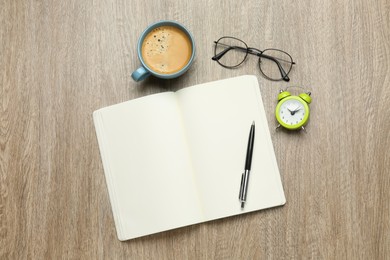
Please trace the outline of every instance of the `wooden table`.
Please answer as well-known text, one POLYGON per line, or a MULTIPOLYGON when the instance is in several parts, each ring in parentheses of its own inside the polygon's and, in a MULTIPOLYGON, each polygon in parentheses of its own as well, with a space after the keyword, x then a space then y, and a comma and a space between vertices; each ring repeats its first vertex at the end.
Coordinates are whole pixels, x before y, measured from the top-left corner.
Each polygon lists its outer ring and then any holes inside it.
POLYGON ((109 0, 61 1, 38 1, 4 0, 0 11, 0 259, 253 259, 390 259, 390 5, 388 1, 304 1, 205 1, 113 1, 109 0), (91 113, 98 108, 143 96, 243 74, 254 74, 258 78, 287 200, 285 206, 182 228, 125 242, 118 242, 91 113), (136 53, 136 41, 146 25, 162 19, 176 20, 187 26, 195 36, 197 47, 196 61, 188 72, 178 79, 164 81, 152 78, 140 83, 133 82, 130 75, 140 65, 136 53), (297 64, 290 75, 290 83, 270 81, 261 76, 255 57, 250 57, 244 65, 234 70, 225 69, 212 60, 213 41, 224 35, 236 36, 255 48, 277 47, 290 53, 297 64), (275 131, 274 112, 278 90, 289 86, 301 86, 312 91, 312 112, 307 134, 300 132, 275 131))

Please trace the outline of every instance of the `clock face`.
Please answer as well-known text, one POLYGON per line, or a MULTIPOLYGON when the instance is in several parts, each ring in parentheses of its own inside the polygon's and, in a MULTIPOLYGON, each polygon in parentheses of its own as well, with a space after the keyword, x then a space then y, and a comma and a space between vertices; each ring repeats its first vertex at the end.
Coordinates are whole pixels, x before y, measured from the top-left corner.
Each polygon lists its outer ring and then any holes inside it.
POLYGON ((276 114, 277 119, 281 125, 289 129, 297 129, 303 126, 307 122, 309 114, 309 109, 306 102, 300 98, 295 96, 290 96, 280 101, 277 107, 276 114))

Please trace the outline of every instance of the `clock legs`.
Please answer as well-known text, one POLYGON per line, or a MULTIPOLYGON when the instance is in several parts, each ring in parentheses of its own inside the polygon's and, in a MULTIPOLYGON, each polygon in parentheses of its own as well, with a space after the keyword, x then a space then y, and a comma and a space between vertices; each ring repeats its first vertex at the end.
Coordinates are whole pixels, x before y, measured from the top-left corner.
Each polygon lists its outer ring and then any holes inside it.
MULTIPOLYGON (((305 127, 303 126, 302 125, 301 130, 303 130, 307 135, 307 131, 305 127)), ((282 126, 280 124, 276 126, 275 131, 276 131, 282 126)))

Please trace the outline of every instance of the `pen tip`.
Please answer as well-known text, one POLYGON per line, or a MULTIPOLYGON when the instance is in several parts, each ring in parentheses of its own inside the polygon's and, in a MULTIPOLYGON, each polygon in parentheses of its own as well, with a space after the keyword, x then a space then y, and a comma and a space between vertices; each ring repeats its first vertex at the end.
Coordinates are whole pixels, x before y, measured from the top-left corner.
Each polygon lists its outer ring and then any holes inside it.
POLYGON ((253 120, 252 125, 255 125, 255 121, 254 122, 253 120))
POLYGON ((241 202, 241 209, 245 208, 244 207, 245 202, 241 202))

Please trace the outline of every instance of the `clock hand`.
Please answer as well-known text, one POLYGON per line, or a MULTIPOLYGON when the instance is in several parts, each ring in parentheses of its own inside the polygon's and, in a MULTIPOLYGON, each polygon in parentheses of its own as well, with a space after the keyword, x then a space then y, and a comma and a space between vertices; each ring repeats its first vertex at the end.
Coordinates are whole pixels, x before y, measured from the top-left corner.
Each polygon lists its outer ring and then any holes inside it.
MULTIPOLYGON (((302 109, 302 108, 301 106, 298 106, 299 107, 294 110, 292 112, 296 112, 302 109)), ((290 112, 291 112, 291 111, 290 112)))
POLYGON ((295 113, 295 111, 291 110, 288 108, 286 109, 291 113, 289 114, 294 115, 295 113))
POLYGON ((292 115, 293 115, 297 112, 302 109, 302 107, 298 105, 299 106, 295 109, 293 110, 289 110, 291 109, 287 107, 287 109, 291 114, 292 115))

